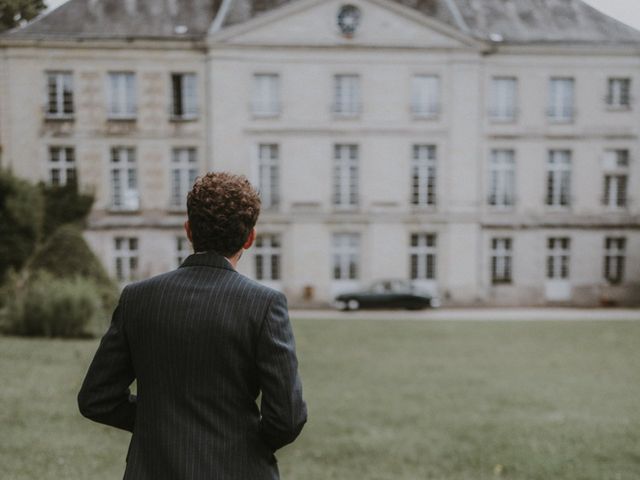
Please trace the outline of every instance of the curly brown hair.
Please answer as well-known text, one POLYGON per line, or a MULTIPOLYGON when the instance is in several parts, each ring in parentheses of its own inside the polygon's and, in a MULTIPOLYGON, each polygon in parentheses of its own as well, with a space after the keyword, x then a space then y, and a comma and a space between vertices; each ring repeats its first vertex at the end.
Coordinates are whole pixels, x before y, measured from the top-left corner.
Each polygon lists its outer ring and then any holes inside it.
POLYGON ((198 177, 187 198, 187 210, 192 236, 193 247, 195 252, 214 251, 228 258, 238 252, 243 246, 256 223, 260 212, 261 203, 259 195, 245 176, 232 174, 227 172, 210 172, 203 176, 198 177))

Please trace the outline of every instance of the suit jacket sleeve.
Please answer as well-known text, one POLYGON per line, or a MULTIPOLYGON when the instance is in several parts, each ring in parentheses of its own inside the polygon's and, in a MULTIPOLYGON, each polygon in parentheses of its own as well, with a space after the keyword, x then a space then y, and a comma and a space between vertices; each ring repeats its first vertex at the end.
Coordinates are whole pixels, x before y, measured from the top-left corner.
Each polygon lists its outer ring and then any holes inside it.
POLYGON ((302 386, 298 371, 298 362, 296 357, 294 336, 288 315, 286 297, 278 292, 268 307, 259 335, 257 345, 257 364, 262 395, 261 402, 261 420, 260 427, 261 435, 266 444, 274 451, 292 442, 296 439, 307 419, 307 408, 302 396, 302 386))
POLYGON ((78 396, 78 406, 82 415, 94 421, 132 432, 134 427, 136 412, 135 396, 131 395, 129 388, 135 377, 129 347, 124 328, 124 290, 119 303, 114 311, 109 329, 103 337, 85 378, 78 396))

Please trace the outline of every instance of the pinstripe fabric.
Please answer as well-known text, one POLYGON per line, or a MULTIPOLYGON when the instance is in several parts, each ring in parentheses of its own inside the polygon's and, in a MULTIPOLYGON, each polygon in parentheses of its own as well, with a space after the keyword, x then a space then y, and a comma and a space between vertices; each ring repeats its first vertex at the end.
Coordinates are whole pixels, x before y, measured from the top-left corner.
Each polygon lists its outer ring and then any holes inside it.
POLYGON ((297 437, 306 421, 307 413, 298 372, 294 338, 287 311, 286 297, 236 272, 223 256, 211 252, 189 256, 178 269, 126 287, 114 312, 110 328, 101 341, 78 396, 80 412, 92 420, 133 432, 124 477, 129 480, 272 480, 280 478, 274 452, 297 437), (137 382, 137 398, 130 395, 129 386, 135 378, 137 382), (261 391, 260 409, 255 403, 261 391))

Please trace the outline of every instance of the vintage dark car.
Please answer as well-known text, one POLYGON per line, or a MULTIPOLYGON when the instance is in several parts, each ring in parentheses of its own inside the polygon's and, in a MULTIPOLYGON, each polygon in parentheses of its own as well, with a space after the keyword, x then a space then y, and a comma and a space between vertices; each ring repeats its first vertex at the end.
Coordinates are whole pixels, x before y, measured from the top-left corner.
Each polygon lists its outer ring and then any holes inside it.
POLYGON ((381 280, 373 283, 366 290, 344 293, 336 296, 332 306, 342 310, 357 310, 361 308, 377 308, 386 309, 401 308, 415 310, 440 306, 440 302, 438 298, 423 291, 416 287, 412 282, 404 280, 381 280))

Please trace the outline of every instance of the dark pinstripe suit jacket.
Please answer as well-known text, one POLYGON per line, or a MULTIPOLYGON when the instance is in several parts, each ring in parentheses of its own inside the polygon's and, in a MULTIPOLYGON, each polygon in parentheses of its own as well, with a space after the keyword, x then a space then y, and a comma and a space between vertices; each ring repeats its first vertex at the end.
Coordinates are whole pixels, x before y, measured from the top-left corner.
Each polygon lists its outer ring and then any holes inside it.
POLYGON ((80 412, 92 420, 133 432, 124 477, 130 480, 272 480, 280 477, 273 451, 295 440, 306 421, 307 414, 298 372, 293 333, 288 316, 285 296, 237 273, 225 258, 213 252, 190 255, 178 269, 126 287, 114 312, 111 325, 101 342, 78 395, 80 412), (130 396, 129 387, 135 378, 137 382, 137 397, 130 396), (261 391, 260 410, 255 402, 261 391))

